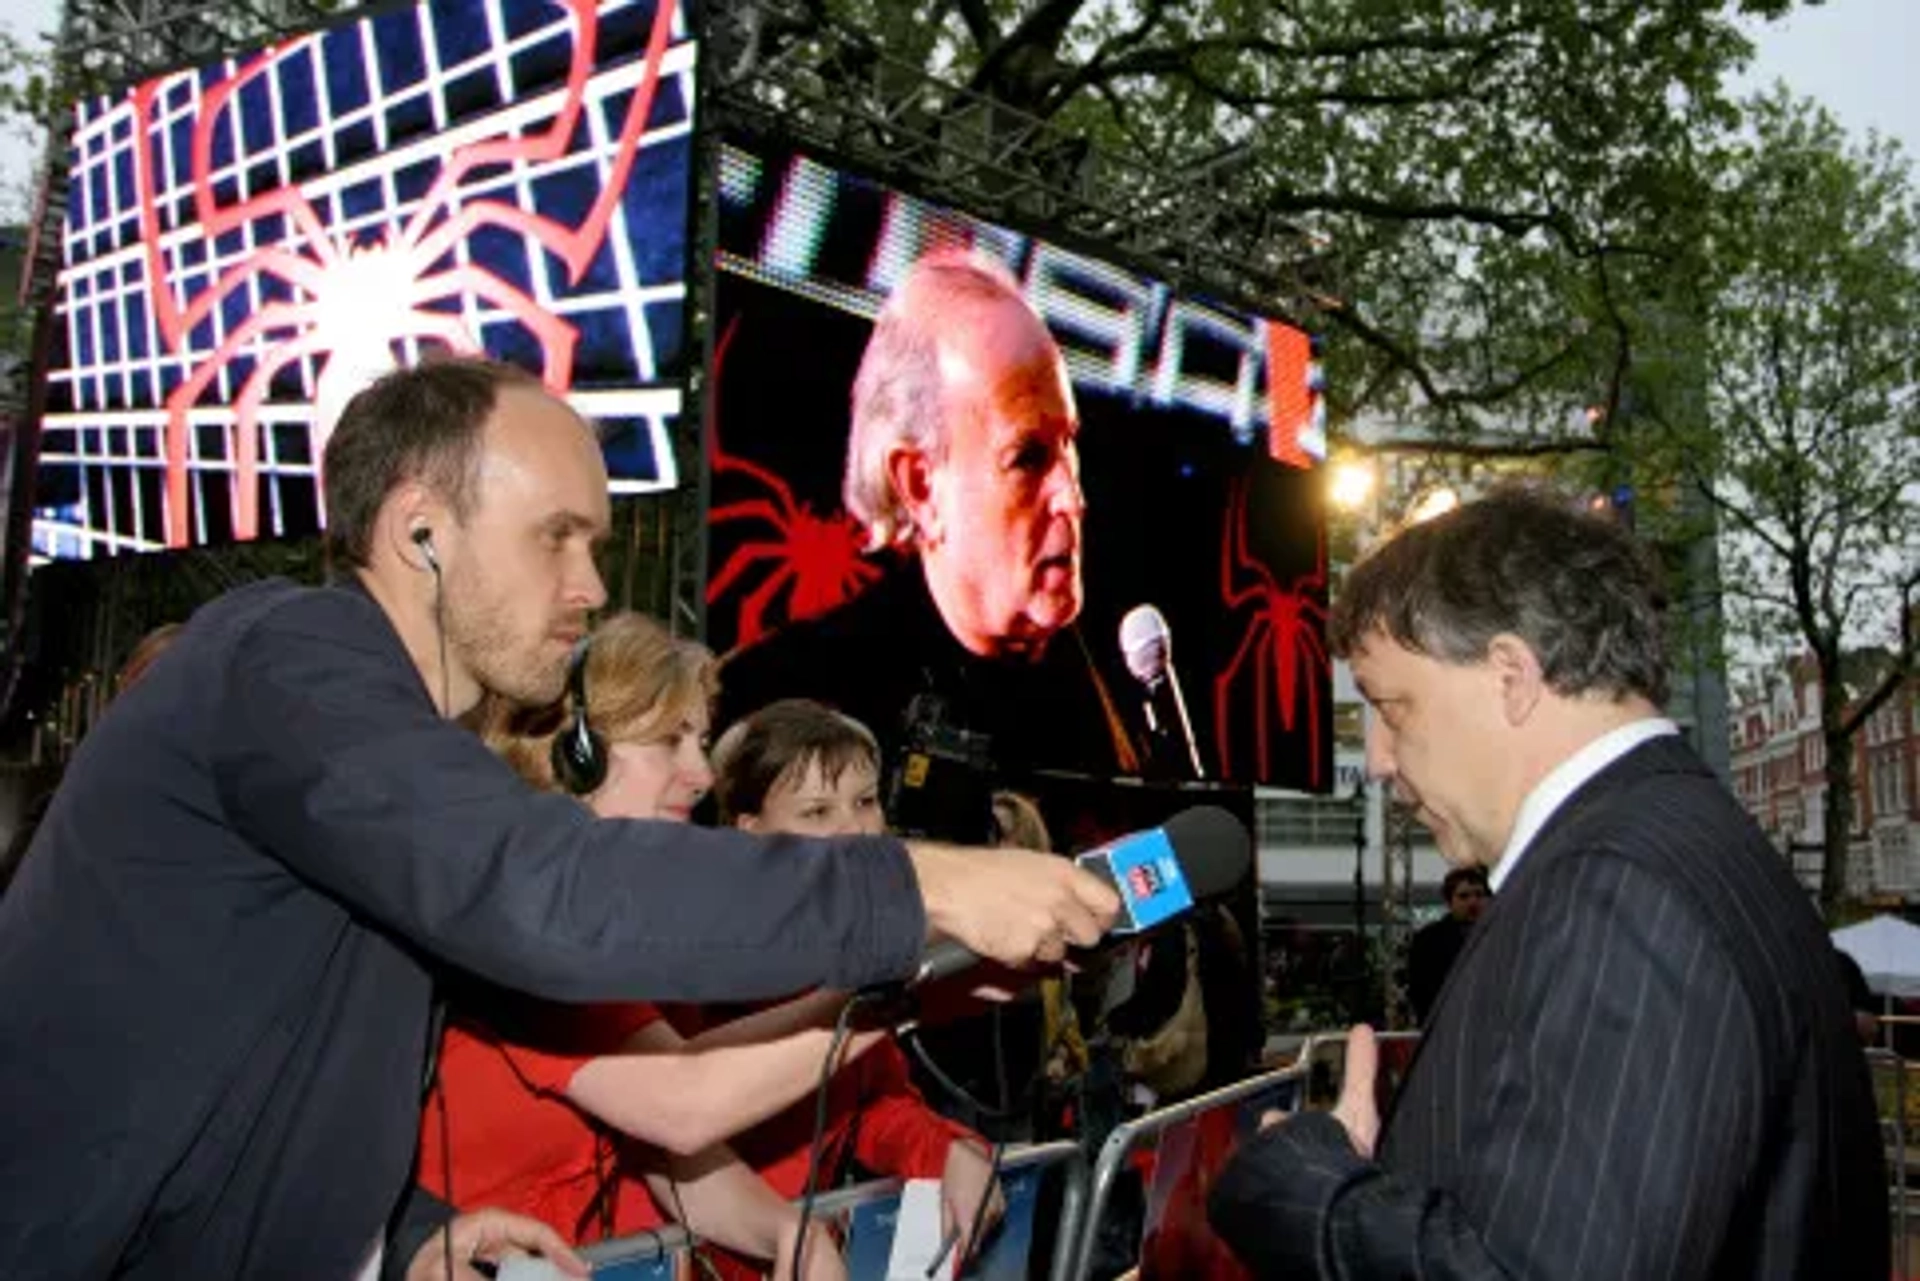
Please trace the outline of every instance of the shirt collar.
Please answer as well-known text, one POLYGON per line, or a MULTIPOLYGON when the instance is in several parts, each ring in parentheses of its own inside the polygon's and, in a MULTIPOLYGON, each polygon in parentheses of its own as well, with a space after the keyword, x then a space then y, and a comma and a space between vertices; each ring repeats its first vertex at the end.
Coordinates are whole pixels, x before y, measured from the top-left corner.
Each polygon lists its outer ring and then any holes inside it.
POLYGON ((1596 738, 1563 761, 1536 785, 1521 804, 1508 844, 1489 874, 1490 888, 1497 893, 1511 875, 1544 825, 1581 786, 1621 757, 1647 741, 1680 732, 1671 720, 1661 717, 1649 717, 1626 723, 1596 738))

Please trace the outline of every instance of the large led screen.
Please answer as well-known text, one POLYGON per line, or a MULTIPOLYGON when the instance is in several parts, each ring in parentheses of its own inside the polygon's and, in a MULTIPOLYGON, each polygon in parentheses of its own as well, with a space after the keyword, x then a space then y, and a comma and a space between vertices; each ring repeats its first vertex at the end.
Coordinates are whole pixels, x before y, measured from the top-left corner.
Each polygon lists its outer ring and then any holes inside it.
POLYGON ((489 354, 527 366, 603 426, 615 491, 640 493, 677 484, 667 431, 680 407, 695 48, 677 0, 427 0, 288 41, 246 57, 162 76, 78 108, 46 410, 40 428, 32 547, 37 557, 78 557, 317 531, 320 525, 318 460, 345 400, 379 373, 436 349, 489 354))
POLYGON ((1317 367, 1308 337, 1295 328, 1175 291, 1096 258, 930 204, 802 155, 740 141, 723 149, 714 363, 707 446, 710 467, 708 640, 722 652, 722 722, 780 695, 817 696, 867 723, 893 757, 970 758, 1009 773, 1039 769, 1327 788, 1331 781, 1324 524, 1316 462, 1324 450, 1317 367), (990 281, 928 290, 1011 289, 1019 306, 901 302, 902 340, 877 340, 875 319, 893 296, 949 268, 990 281), (910 535, 875 539, 886 513, 849 511, 849 470, 864 493, 893 492, 910 535), (942 400, 953 361, 972 370, 974 399, 942 400), (1155 634, 1170 642, 1144 674, 1124 654, 1155 634), (1050 355, 1019 365, 1035 324, 1050 355), (853 389, 864 360, 870 367, 860 414, 853 389))

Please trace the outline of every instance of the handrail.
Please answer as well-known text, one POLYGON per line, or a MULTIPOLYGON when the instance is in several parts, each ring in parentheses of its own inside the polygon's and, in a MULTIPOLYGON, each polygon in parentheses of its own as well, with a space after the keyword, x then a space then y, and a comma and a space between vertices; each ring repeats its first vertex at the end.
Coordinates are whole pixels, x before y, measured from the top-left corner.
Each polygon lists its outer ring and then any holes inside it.
MULTIPOLYGON (((1071 1215, 1084 1217, 1086 1179, 1084 1154, 1075 1142, 1061 1140, 1052 1142, 1008 1148, 1001 1156, 1001 1171, 1062 1165, 1065 1179, 1061 1216, 1063 1234, 1071 1215)), ((577 1251, 590 1266, 653 1261, 688 1248, 690 1241, 684 1227, 673 1225, 661 1229, 598 1242, 577 1251)), ((884 1178, 819 1193, 814 1200, 812 1214, 824 1218, 901 1192, 906 1184, 900 1178, 884 1178)), ((516 1273, 520 1281, 535 1281, 533 1272, 516 1273)), ((1060 1242, 1055 1243, 1057 1261, 1060 1242)))
POLYGON ((1304 1059, 1293 1067, 1260 1074, 1153 1111, 1115 1127, 1109 1134, 1094 1165, 1083 1221, 1070 1224, 1063 1215, 1060 1239, 1056 1247, 1054 1281, 1084 1281, 1091 1267, 1094 1241, 1102 1215, 1125 1160, 1140 1139, 1215 1108, 1238 1103, 1266 1091, 1295 1082, 1305 1082, 1308 1070, 1304 1059))

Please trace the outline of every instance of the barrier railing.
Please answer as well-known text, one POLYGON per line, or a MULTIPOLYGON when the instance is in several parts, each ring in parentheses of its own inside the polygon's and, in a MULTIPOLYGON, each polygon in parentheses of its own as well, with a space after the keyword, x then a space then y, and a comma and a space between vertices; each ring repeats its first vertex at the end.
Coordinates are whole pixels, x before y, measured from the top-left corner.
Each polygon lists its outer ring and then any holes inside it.
POLYGON ((1095 1163, 1082 1217, 1071 1221, 1063 1213, 1055 1260, 1054 1281, 1084 1281, 1090 1270, 1098 1228, 1113 1190, 1134 1150, 1172 1126, 1220 1108, 1245 1107, 1264 1094, 1274 1095, 1272 1101, 1260 1100, 1258 1106, 1288 1108, 1308 1075, 1304 1055, 1299 1065, 1259 1075, 1159 1109, 1115 1127, 1106 1140, 1095 1163))
POLYGON ((1908 1067, 1900 1056, 1887 1049, 1871 1048, 1866 1051, 1878 1106, 1885 1155, 1889 1165, 1892 1253, 1897 1275, 1904 1279, 1910 1275, 1909 1212, 1909 1186, 1908 1109, 1910 1097, 1920 1103, 1920 1094, 1910 1095, 1908 1087, 1908 1067))
MULTIPOLYGON (((1117 1184, 1135 1152, 1173 1127, 1221 1109, 1292 1110, 1309 1106, 1330 1105, 1338 1092, 1347 1035, 1344 1031, 1312 1034, 1301 1043, 1295 1063, 1156 1110, 1116 1127, 1107 1138, 1093 1167, 1084 1220, 1070 1223, 1063 1216, 1053 1281, 1083 1281, 1090 1273, 1100 1225, 1117 1184), (1330 1072, 1323 1098, 1314 1096, 1317 1070, 1330 1072)), ((1377 1033, 1382 1053, 1383 1083, 1396 1085, 1418 1040, 1418 1032, 1377 1033)))
MULTIPOLYGON (((1014 1230, 1031 1232, 1040 1227, 1032 1202, 1025 1206, 1026 1223, 1016 1225, 1011 1222, 1018 1210, 1012 1190, 1028 1175, 1037 1180, 1058 1167, 1061 1183, 1061 1201, 1054 1240, 1052 1277, 1059 1281, 1061 1258, 1072 1250, 1067 1225, 1086 1221, 1087 1167, 1081 1148, 1070 1140, 1008 1148, 1001 1160, 1002 1178, 1009 1188, 1008 1225, 987 1244, 982 1260, 991 1274, 993 1251, 1005 1248, 1025 1255, 1033 1241, 1008 1240, 1014 1230)), ((677 1225, 588 1245, 577 1251, 590 1266, 595 1281, 673 1281, 677 1265, 693 1243, 684 1228, 677 1225)), ((876 1281, 885 1276, 885 1253, 878 1254, 878 1270, 862 1266, 854 1251, 884 1249, 884 1243, 876 1246, 877 1230, 888 1226, 873 1212, 900 1195, 905 1185, 901 1179, 889 1178, 823 1192, 815 1197, 812 1215, 823 1222, 844 1215, 849 1219, 848 1274, 857 1281, 870 1276, 876 1281)), ((560 1281, 562 1273, 542 1260, 513 1259, 500 1269, 498 1281, 560 1281)), ((1029 1189, 1035 1202, 1042 1192, 1037 1182, 1029 1189)))

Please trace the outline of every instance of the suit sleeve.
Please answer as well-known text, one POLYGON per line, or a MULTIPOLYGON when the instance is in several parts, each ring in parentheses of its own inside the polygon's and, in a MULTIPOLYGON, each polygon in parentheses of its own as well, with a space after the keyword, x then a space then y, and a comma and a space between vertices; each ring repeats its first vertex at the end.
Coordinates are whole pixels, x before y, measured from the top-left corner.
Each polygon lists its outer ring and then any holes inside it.
MULTIPOLYGON (((1218 1231, 1259 1274, 1350 1279, 1381 1277, 1579 1279, 1709 1276, 1758 1150, 1767 1095, 1756 1023, 1734 970, 1694 910, 1623 858, 1588 850, 1536 870, 1558 883, 1545 884, 1525 944, 1526 964, 1505 993, 1483 994, 1512 1008, 1481 1011, 1514 1029, 1481 1096, 1461 1101, 1473 1118, 1457 1155, 1459 1173, 1446 1189, 1418 1186, 1352 1151, 1338 1122, 1323 1114, 1294 1118, 1254 1139, 1237 1154, 1214 1189, 1209 1212, 1218 1231)), ((1473 1018, 1476 1010, 1462 1006, 1449 1016, 1473 1018)))
POLYGON ((503 986, 558 1000, 741 1000, 776 996, 813 983, 850 989, 910 973, 925 939, 924 913, 905 847, 890 838, 768 839, 671 823, 597 820, 572 798, 535 793, 489 752, 474 734, 437 716, 410 665, 395 660, 394 643, 344 611, 377 608, 334 593, 313 593, 258 620, 234 655, 212 763, 228 821, 293 872, 415 946, 503 986))

